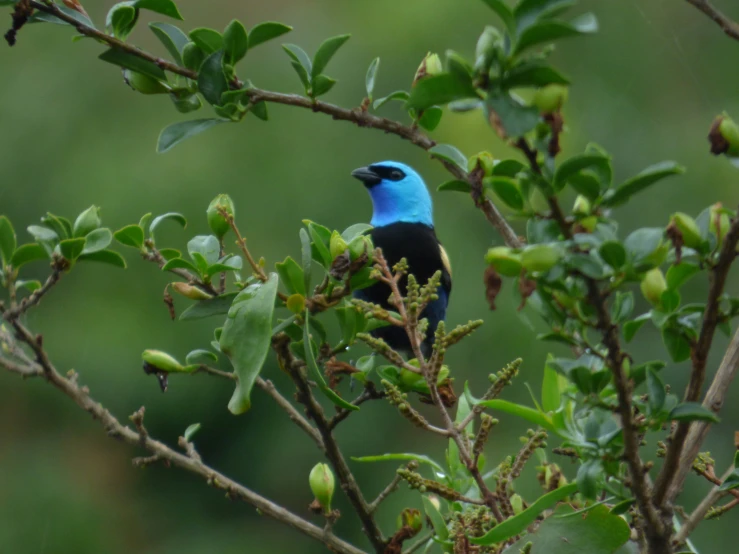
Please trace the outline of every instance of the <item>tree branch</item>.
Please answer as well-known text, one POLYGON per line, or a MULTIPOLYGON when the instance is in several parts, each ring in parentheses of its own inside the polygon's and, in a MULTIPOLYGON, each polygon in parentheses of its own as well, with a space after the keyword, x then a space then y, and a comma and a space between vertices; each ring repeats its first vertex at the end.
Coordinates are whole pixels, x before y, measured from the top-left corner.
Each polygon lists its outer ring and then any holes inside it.
MULTIPOLYGON (((406 140, 427 151, 437 143, 419 131, 417 127, 404 125, 402 123, 374 115, 360 108, 348 109, 318 100, 292 94, 284 94, 250 87, 246 92, 252 104, 262 101, 299 107, 331 116, 335 120, 349 121, 360 127, 378 129, 406 140)), ((29 3, 33 8, 52 15, 71 25, 82 35, 94 38, 112 47, 151 62, 164 70, 196 81, 199 76, 196 72, 150 54, 107 34, 85 25, 60 10, 53 4, 33 0, 29 3)), ((519 247, 521 243, 518 237, 498 209, 487 197, 478 204, 488 221, 500 232, 506 244, 512 247, 519 247)), ((456 165, 445 161, 439 160, 455 178, 469 182, 469 175, 456 165)), ((237 88, 241 88, 245 85, 236 78, 231 85, 237 88)))
POLYGON ((7 321, 19 316, 32 307, 38 304, 43 297, 61 278, 67 262, 62 258, 55 258, 52 264, 52 272, 43 285, 29 296, 22 299, 20 303, 5 312, 4 317, 7 321))
POLYGON ((707 0, 685 0, 706 15, 718 25, 726 35, 736 40, 739 40, 739 24, 726 16, 717 9, 707 0))

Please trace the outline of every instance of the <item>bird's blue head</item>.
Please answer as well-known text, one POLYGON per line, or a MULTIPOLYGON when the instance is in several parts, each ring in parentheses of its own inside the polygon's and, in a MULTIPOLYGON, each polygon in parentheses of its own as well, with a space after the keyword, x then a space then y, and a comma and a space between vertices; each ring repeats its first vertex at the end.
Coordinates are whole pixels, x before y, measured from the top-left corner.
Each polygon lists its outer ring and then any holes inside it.
POLYGON ((399 222, 420 223, 433 227, 432 208, 432 201, 425 183, 418 173, 410 167, 402 163, 391 161, 384 161, 354 170, 351 175, 362 181, 369 191, 373 204, 373 215, 370 223, 376 227, 383 226, 399 222))

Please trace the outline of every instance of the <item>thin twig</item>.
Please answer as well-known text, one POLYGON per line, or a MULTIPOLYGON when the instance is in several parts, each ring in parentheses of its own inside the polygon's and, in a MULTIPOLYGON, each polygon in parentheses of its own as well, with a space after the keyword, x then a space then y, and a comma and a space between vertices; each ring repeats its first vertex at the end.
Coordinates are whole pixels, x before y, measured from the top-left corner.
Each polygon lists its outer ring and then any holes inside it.
POLYGON ((723 31, 727 35, 735 40, 739 40, 739 23, 736 22, 727 17, 717 9, 707 0, 685 0, 690 4, 694 6, 715 22, 723 31))
POLYGON ((368 506, 370 513, 374 513, 382 502, 391 494, 398 488, 398 486, 402 479, 397 472, 391 481, 378 495, 368 506))
POLYGON ((32 307, 38 304, 44 296, 62 277, 64 265, 64 260, 55 260, 53 264, 53 268, 51 273, 43 285, 29 296, 23 299, 13 307, 4 313, 4 319, 9 320, 18 317, 32 307))

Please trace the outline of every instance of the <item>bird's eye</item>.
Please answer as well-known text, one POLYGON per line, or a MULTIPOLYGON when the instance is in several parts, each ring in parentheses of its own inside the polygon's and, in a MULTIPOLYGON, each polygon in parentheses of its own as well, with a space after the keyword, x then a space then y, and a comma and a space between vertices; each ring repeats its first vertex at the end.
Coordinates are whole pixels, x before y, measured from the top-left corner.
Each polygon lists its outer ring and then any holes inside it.
POLYGON ((403 172, 399 170, 396 169, 391 172, 390 175, 391 180, 396 181, 397 181, 401 180, 404 176, 403 172))

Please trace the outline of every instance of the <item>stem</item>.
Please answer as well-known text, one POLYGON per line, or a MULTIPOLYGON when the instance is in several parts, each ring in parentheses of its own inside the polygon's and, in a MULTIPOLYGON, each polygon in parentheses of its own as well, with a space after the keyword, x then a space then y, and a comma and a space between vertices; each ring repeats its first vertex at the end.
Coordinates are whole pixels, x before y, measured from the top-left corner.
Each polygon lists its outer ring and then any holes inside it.
POLYGON ((38 304, 43 297, 61 278, 63 271, 64 260, 55 260, 52 272, 47 279, 41 288, 35 291, 29 296, 21 300, 19 304, 15 304, 14 283, 9 279, 8 283, 11 294, 11 309, 5 312, 4 317, 7 321, 18 317, 32 307, 38 304))
POLYGON ((707 0, 685 0, 690 4, 694 6, 715 22, 723 31, 726 35, 736 40, 739 40, 739 23, 735 22, 724 15, 707 0))

